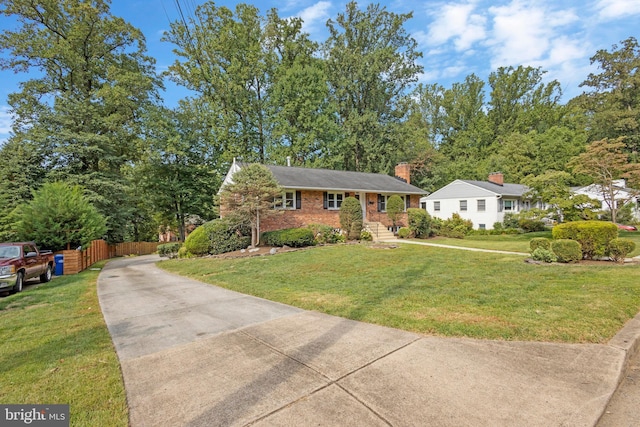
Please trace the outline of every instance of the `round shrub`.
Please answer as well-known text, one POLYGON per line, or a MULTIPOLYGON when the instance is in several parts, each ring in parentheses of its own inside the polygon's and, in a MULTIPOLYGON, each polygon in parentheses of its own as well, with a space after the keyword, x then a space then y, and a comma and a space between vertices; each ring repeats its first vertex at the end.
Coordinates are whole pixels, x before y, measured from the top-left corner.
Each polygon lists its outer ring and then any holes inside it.
POLYGON ((541 248, 542 248, 546 250, 550 250, 551 248, 551 240, 547 238, 539 237, 530 240, 530 251, 532 252, 536 250, 534 249, 541 248))
POLYGON ((354 197, 346 197, 341 205, 339 215, 341 227, 347 233, 347 237, 351 240, 356 240, 359 238, 363 225, 363 219, 362 208, 359 200, 354 197))
POLYGON ((557 258, 557 261, 564 263, 576 262, 582 259, 583 253, 579 242, 574 240, 564 239, 560 239, 558 240, 553 240, 551 243, 551 249, 557 258))
POLYGON ((203 255, 209 253, 210 242, 208 233, 206 229, 206 224, 203 224, 195 229, 189 234, 185 240, 184 246, 186 249, 186 251, 194 255, 203 255))
POLYGON ((473 228, 473 224, 471 220, 467 220, 462 218, 458 213, 453 213, 451 218, 444 220, 441 225, 439 231, 439 235, 446 237, 458 238, 462 238, 470 232, 473 228))
POLYGON ((576 221, 559 224, 554 227, 552 231, 552 235, 554 239, 569 239, 574 240, 580 243, 582 250, 582 257, 586 259, 592 259, 596 257, 606 256, 609 248, 609 242, 618 237, 618 229, 616 225, 610 222, 598 221, 576 221))
POLYGON ((262 240, 266 245, 273 246, 279 246, 300 247, 311 246, 315 243, 314 238, 315 237, 312 230, 308 228, 292 228, 288 229, 278 230, 266 232, 262 234, 262 240))
POLYGON ((175 258, 178 254, 179 251, 182 246, 182 242, 173 242, 169 243, 163 244, 157 246, 158 254, 162 257, 175 258))
POLYGON ((430 236, 431 232, 431 217, 424 209, 414 208, 407 209, 408 221, 409 228, 415 237, 420 238, 426 238, 430 236))
POLYGON ((540 261, 548 263, 555 262, 557 259, 555 254, 549 250, 541 247, 537 247, 532 253, 532 258, 537 261, 540 261))
POLYGON ((619 262, 624 260, 627 255, 635 250, 636 245, 632 240, 624 238, 617 238, 610 241, 609 246, 609 255, 613 261, 619 262))
POLYGON ((191 258, 192 256, 187 250, 185 246, 183 244, 178 251, 178 258, 191 258))
POLYGON ((398 231, 398 237, 403 239, 407 238, 411 235, 411 231, 410 228, 406 227, 401 227, 398 231))

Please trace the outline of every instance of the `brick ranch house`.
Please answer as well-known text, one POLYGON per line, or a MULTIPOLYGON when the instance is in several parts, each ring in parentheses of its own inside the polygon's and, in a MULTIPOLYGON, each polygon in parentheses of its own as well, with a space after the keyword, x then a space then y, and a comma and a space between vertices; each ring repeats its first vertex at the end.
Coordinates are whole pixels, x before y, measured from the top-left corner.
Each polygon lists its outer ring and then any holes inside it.
MULTIPOLYGON (((261 221, 260 228, 262 232, 283 229, 301 227, 311 224, 321 224, 340 228, 339 211, 342 201, 349 196, 357 198, 361 204, 365 226, 373 232, 375 237, 382 238, 381 234, 393 225, 386 213, 386 201, 393 195, 399 195, 405 202, 405 211, 397 223, 407 225, 406 209, 411 207, 419 208, 421 196, 428 193, 410 184, 410 169, 408 164, 402 163, 395 167, 395 177, 383 174, 283 166, 266 165, 284 191, 281 200, 277 200, 274 209, 281 210, 282 214, 270 216, 261 221)), ((233 175, 247 164, 234 160, 221 187, 232 182, 233 175)))

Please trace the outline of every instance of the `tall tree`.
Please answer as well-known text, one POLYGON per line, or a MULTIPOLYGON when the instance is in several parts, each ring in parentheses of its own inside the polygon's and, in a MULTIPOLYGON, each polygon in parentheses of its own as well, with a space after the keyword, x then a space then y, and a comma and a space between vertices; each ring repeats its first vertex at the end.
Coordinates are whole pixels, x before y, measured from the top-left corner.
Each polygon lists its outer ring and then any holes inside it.
POLYGON ((629 154, 623 152, 625 145, 621 139, 611 141, 605 140, 591 142, 585 152, 572 159, 569 164, 577 174, 583 174, 589 177, 598 190, 611 213, 612 222, 616 222, 616 213, 619 207, 627 201, 620 199, 621 192, 615 180, 622 179, 628 179, 635 183, 640 183, 640 164, 629 162, 629 154))
POLYGON ((591 73, 581 85, 591 89, 573 101, 586 110, 589 121, 587 125, 590 132, 589 136, 591 140, 614 139, 623 136, 627 151, 636 153, 640 152, 640 46, 635 37, 630 37, 618 45, 613 45, 612 51, 600 50, 591 58, 591 64, 597 64, 601 71, 597 74, 591 73))
POLYGON ((118 241, 123 239, 123 232, 131 213, 123 196, 126 192, 126 183, 121 173, 121 167, 138 156, 139 113, 153 99, 160 84, 154 73, 154 60, 145 54, 146 49, 143 34, 123 20, 110 14, 108 0, 47 0, 36 2, 28 0, 4 0, 1 14, 16 17, 22 25, 17 31, 8 31, 0 35, 0 49, 8 50, 9 55, 0 62, 0 67, 18 72, 30 72, 31 79, 21 83, 21 91, 10 95, 9 102, 16 117, 13 130, 14 134, 50 151, 46 166, 51 172, 50 180, 70 180, 87 188, 90 199, 107 218, 109 239, 118 241))
POLYGON ((344 136, 336 142, 332 155, 340 156, 343 169, 361 171, 388 172, 397 160, 392 154, 406 142, 398 139, 398 128, 408 113, 407 90, 423 69, 416 61, 422 55, 417 50, 417 42, 405 31, 404 24, 413 15, 392 13, 377 4, 369 4, 364 11, 359 9, 356 2, 349 2, 346 6, 346 11, 327 23, 330 35, 324 46, 324 53, 327 63, 330 88, 337 107, 337 119, 344 136))
POLYGON ((133 172, 137 182, 144 190, 155 211, 176 230, 181 241, 185 239, 186 227, 190 217, 197 216, 205 220, 214 219, 213 197, 220 185, 221 181, 219 170, 222 168, 219 149, 211 132, 207 119, 208 105, 200 100, 187 100, 181 102, 176 110, 157 108, 150 110, 146 119, 147 125, 144 138, 146 147, 142 160, 133 172))

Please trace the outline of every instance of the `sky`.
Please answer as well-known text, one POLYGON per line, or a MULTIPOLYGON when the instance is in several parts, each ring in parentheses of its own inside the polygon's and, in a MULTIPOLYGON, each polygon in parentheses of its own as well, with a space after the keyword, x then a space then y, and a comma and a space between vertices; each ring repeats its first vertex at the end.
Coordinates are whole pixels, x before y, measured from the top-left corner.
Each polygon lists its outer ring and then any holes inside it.
MULTIPOLYGON (((473 73, 485 81, 491 73, 501 67, 524 65, 542 68, 545 72, 545 81, 557 80, 562 86, 564 103, 583 92, 579 86, 591 72, 598 71, 589 59, 600 49, 611 51, 613 46, 632 36, 638 38, 638 25, 640 21, 640 0, 455 0, 449 1, 387 0, 377 2, 393 13, 413 13, 413 17, 405 23, 405 30, 416 40, 423 57, 419 60, 425 71, 419 77, 419 81, 426 84, 437 83, 447 88, 473 73)), ((175 61, 171 44, 161 41, 162 34, 169 29, 169 24, 179 18, 177 1, 186 15, 193 15, 194 8, 204 0, 112 0, 111 13, 122 18, 144 32, 149 55, 156 58, 157 71, 162 72, 175 61)), ((289 0, 281 1, 263 0, 258 2, 244 1, 216 1, 215 5, 233 8, 240 3, 251 3, 257 6, 263 14, 275 7, 281 17, 301 17, 304 22, 303 30, 310 34, 312 39, 322 43, 327 37, 326 22, 345 10, 346 1, 326 0, 289 0)), ((0 144, 9 137, 12 119, 6 96, 19 90, 19 83, 30 78, 27 73, 15 74, 11 71, 0 71, 0 144)), ((166 81, 167 88, 162 94, 166 106, 173 107, 187 92, 166 81)), ((0 31, 16 29, 16 20, 0 15, 0 31)), ((359 7, 364 9, 369 2, 358 1, 359 7)), ((7 55, 7 51, 0 51, 0 58, 7 55)))

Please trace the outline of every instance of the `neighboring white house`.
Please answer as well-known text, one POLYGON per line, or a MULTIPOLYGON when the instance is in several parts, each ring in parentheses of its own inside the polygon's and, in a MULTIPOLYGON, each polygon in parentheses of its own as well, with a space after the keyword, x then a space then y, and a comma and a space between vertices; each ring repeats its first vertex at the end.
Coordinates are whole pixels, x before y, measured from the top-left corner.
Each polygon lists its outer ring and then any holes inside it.
POLYGON ((474 229, 492 229, 495 222, 502 222, 506 213, 515 213, 535 207, 543 207, 536 205, 532 206, 530 201, 524 197, 529 188, 523 185, 517 184, 504 183, 503 173, 491 173, 487 181, 456 180, 427 196, 421 198, 421 205, 431 216, 443 219, 451 218, 454 213, 458 213, 461 217, 472 221, 474 229))
MULTIPOLYGON (((640 192, 626 187, 626 182, 624 179, 614 180, 613 192, 616 205, 615 204, 616 209, 620 209, 623 205, 632 204, 632 211, 635 219, 640 221, 640 192)), ((581 187, 575 187, 571 189, 574 194, 580 194, 585 195, 600 202, 602 210, 609 210, 609 206, 605 201, 605 192, 598 184, 590 184, 592 185, 581 187)))

